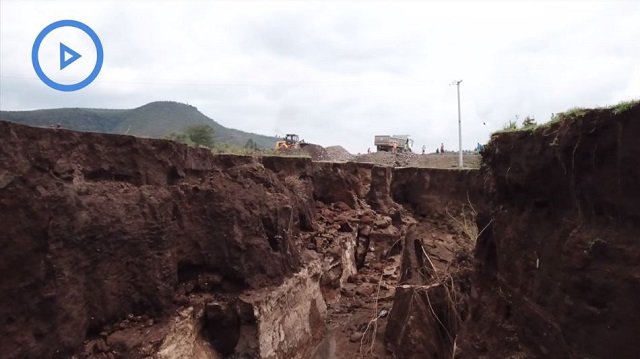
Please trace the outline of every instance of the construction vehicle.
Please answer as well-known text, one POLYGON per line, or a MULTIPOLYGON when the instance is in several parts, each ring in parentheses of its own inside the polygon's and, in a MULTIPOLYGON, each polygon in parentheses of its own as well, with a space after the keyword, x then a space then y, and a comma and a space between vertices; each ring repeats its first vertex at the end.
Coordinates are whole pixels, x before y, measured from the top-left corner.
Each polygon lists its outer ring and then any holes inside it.
POLYGON ((282 151, 282 150, 299 149, 307 145, 305 142, 299 140, 299 136, 296 134, 286 134, 282 140, 276 142, 275 146, 275 150, 282 151))
POLYGON ((374 139, 374 144, 378 152, 392 152, 397 153, 412 152, 413 140, 409 138, 409 135, 376 135, 374 139))

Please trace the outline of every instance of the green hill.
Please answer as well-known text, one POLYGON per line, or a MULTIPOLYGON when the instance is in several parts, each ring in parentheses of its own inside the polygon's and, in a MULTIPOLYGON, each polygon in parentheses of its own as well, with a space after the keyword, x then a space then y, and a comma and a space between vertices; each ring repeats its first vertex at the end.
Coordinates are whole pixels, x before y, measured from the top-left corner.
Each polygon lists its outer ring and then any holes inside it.
POLYGON ((123 134, 128 134, 142 137, 163 138, 171 132, 181 132, 190 126, 206 124, 212 127, 215 132, 215 140, 219 143, 224 143, 242 146, 250 139, 257 143, 260 148, 273 148, 276 138, 242 131, 225 127, 198 111, 197 107, 175 102, 161 101, 163 102, 153 102, 134 109, 106 109, 72 108, 48 109, 29 111, 0 111, 0 119, 17 123, 35 126, 55 126, 59 124, 64 128, 82 131, 123 134))

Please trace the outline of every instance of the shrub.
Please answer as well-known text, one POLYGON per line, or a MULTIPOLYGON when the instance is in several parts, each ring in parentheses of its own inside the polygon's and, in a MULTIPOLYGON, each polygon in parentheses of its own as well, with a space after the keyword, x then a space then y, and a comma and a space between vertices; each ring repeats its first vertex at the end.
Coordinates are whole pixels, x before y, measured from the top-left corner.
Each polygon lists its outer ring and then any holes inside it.
POLYGON ((639 104, 640 100, 630 100, 628 101, 623 101, 611 107, 613 111, 614 114, 617 115, 625 112, 629 110, 635 105, 639 104))
POLYGON ((534 118, 527 116, 524 120, 522 125, 523 129, 529 129, 534 128, 538 125, 537 124, 534 118))
POLYGON ((256 151, 258 150, 258 146, 256 142, 252 139, 248 139, 244 146, 244 148, 249 150, 256 151))
POLYGON ((517 122, 515 121, 510 121, 503 125, 503 131, 512 131, 517 130, 517 122))
POLYGON ((214 130, 208 125, 197 125, 189 127, 183 132, 173 132, 165 136, 165 140, 166 139, 186 144, 193 147, 204 146, 210 148, 214 148, 214 142, 213 138, 214 134, 214 130))
POLYGON ((191 140, 187 134, 183 133, 181 133, 173 132, 164 137, 166 139, 178 142, 189 145, 190 146, 195 146, 195 144, 191 140))
POLYGON ((189 127, 185 130, 186 134, 193 143, 200 146, 205 146, 211 148, 214 144, 213 135, 214 137, 214 132, 213 128, 208 125, 204 124, 202 125, 197 125, 189 127))

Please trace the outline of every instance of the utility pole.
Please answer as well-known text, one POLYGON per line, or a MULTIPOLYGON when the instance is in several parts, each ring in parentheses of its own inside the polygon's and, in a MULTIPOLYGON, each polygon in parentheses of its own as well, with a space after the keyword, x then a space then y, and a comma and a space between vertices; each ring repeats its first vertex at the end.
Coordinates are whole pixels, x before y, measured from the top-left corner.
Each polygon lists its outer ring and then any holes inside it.
POLYGON ((450 85, 455 85, 457 86, 457 90, 458 112, 458 121, 459 143, 459 167, 462 168, 463 166, 463 159, 462 144, 461 123, 461 117, 460 96, 460 84, 463 80, 456 80, 450 85))

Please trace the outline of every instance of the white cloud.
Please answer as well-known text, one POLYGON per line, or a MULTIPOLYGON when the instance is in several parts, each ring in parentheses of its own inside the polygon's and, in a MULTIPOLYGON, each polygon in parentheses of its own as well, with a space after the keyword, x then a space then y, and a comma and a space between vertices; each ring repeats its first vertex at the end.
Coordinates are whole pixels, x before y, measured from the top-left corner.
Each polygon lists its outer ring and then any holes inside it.
POLYGON ((464 148, 472 148, 508 120, 529 115, 544 121, 550 114, 576 106, 598 106, 640 96, 640 27, 640 5, 633 2, 456 2, 256 2, 152 1, 68 2, 50 1, 32 2, 3 0, 0 4, 0 108, 5 109, 25 109, 72 106, 130 108, 155 100, 186 101, 226 126, 272 135, 295 131, 307 140, 325 145, 342 144, 353 152, 364 152, 371 145, 374 133, 405 133, 413 135, 417 147, 435 148, 441 141, 452 149, 457 143, 457 111, 455 87, 448 85, 453 79, 465 79, 461 85, 464 148), (34 38, 46 24, 65 18, 77 19, 90 25, 101 37, 105 50, 105 64, 96 82, 81 91, 68 94, 59 93, 41 84, 31 68, 30 53, 34 38))

